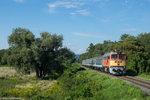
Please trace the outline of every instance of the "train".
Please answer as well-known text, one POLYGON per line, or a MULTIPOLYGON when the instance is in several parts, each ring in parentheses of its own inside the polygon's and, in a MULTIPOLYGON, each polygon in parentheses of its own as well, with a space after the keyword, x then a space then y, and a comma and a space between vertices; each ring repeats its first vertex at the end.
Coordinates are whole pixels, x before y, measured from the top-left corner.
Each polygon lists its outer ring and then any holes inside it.
POLYGON ((121 52, 121 50, 115 50, 110 52, 109 52, 105 54, 102 56, 92 58, 83 60, 82 62, 82 66, 88 67, 90 68, 99 70, 105 72, 109 73, 113 75, 125 75, 126 73, 126 58, 127 58, 125 53, 121 52))

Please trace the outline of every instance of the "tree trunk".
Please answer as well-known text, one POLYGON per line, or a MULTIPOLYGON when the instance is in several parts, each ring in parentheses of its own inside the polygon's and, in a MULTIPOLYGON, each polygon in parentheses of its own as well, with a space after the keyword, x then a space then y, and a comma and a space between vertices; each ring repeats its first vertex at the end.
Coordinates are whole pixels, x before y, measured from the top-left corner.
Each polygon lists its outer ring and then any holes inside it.
POLYGON ((40 78, 39 71, 39 67, 36 67, 36 77, 40 78))

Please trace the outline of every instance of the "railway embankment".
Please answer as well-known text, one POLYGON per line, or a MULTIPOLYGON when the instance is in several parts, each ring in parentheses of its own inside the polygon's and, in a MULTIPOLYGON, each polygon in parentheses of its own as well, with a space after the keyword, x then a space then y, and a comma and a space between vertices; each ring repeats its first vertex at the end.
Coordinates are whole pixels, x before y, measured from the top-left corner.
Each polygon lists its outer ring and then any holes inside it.
POLYGON ((58 78, 57 83, 56 83, 52 86, 54 87, 50 89, 48 93, 50 93, 49 96, 53 99, 55 98, 56 100, 58 99, 65 100, 63 99, 75 100, 73 99, 80 100, 134 100, 132 99, 139 100, 145 100, 150 99, 146 94, 141 91, 141 89, 133 85, 123 81, 117 78, 113 78, 106 75, 96 73, 95 71, 91 70, 85 70, 85 69, 80 67, 77 65, 73 65, 67 70, 66 70, 62 76, 58 78))
POLYGON ((150 96, 150 81, 148 78, 147 80, 147 76, 149 78, 147 75, 146 79, 142 77, 136 76, 130 76, 126 75, 122 76, 117 76, 109 74, 110 73, 103 72, 96 70, 91 69, 83 66, 80 66, 83 68, 87 70, 91 70, 95 71, 95 72, 100 74, 105 75, 111 78, 117 78, 127 82, 130 84, 134 84, 132 85, 139 87, 146 95, 150 96))

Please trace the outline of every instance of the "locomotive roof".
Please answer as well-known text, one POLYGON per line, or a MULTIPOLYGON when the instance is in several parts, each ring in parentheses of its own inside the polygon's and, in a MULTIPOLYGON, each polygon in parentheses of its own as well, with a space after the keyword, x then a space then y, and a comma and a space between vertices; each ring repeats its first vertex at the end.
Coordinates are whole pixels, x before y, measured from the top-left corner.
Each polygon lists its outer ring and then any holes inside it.
POLYGON ((122 52, 117 52, 114 51, 104 54, 104 57, 109 56, 112 54, 125 54, 122 52))
POLYGON ((94 57, 92 58, 86 59, 84 60, 89 60, 94 58, 98 58, 110 56, 112 54, 125 54, 123 52, 119 51, 120 52, 112 51, 110 52, 109 52, 101 56, 94 57))

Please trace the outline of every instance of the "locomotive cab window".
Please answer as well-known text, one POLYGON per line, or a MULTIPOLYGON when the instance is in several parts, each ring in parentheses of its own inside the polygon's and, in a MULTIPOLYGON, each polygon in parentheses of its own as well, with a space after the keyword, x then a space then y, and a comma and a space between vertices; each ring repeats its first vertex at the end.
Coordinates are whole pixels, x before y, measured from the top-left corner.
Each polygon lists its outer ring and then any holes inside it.
POLYGON ((125 59, 125 55, 120 54, 119 57, 119 59, 125 59))
POLYGON ((111 55, 111 59, 117 59, 118 58, 116 54, 112 54, 114 55, 111 55))

